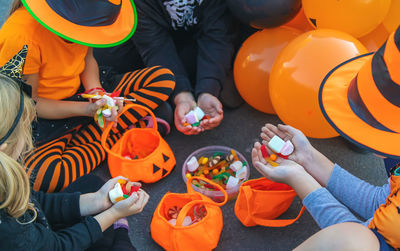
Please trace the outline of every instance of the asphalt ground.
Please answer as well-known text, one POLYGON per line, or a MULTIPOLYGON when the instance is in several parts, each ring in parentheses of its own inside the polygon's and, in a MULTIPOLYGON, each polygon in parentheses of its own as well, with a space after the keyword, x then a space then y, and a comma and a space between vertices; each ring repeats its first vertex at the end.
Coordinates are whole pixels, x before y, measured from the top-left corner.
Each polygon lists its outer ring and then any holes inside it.
MULTIPOLYGON (((174 129, 166 138, 175 154, 177 161, 176 167, 170 175, 156 183, 143 185, 144 189, 150 194, 151 198, 145 209, 141 214, 129 217, 130 235, 132 242, 138 250, 163 250, 152 239, 150 233, 150 224, 154 210, 164 194, 169 191, 181 193, 185 192, 185 185, 182 179, 181 170, 183 162, 190 153, 202 147, 213 145, 221 145, 230 147, 239 150, 250 162, 250 153, 253 143, 259 140, 260 128, 267 122, 276 124, 281 122, 277 116, 264 114, 253 109, 245 104, 237 110, 224 110, 224 120, 218 128, 196 136, 185 136, 174 129)), ((304 213, 299 220, 290 226, 281 228, 261 227, 254 227, 248 228, 243 226, 236 217, 234 213, 234 201, 230 201, 222 207, 224 224, 217 250, 291 250, 320 229, 307 211, 304 213)), ((310 139, 313 145, 332 160, 353 174, 376 185, 384 184, 387 180, 382 160, 370 154, 359 153, 351 150, 346 142, 341 137, 321 140, 310 139)), ((280 218, 292 218, 296 216, 301 207, 301 202, 297 197, 287 212, 283 214, 280 218)), ((0 26, 5 19, 10 0, 0 0, 0 26)), ((106 162, 95 171, 96 174, 106 179, 110 177, 106 162)), ((260 177, 256 170, 252 167, 250 179, 260 177)), ((197 238, 207 238, 205 234, 197 238)))

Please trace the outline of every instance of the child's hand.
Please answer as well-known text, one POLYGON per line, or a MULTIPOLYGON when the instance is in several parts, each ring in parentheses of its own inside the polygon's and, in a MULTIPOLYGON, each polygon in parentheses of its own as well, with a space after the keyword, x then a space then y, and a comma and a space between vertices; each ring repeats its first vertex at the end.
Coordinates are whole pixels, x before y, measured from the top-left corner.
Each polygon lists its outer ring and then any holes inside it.
MULTIPOLYGON (((117 126, 117 115, 122 112, 123 105, 123 101, 121 100, 116 100, 116 104, 119 108, 117 113, 117 111, 116 107, 112 107, 111 110, 111 115, 109 116, 104 116, 106 124, 107 123, 112 122, 116 122, 112 125, 115 127, 117 126)), ((98 109, 102 108, 107 102, 105 99, 100 99, 93 103, 92 102, 88 102, 87 108, 86 115, 90 117, 94 117, 98 109)))
POLYGON ((88 102, 87 105, 86 112, 86 116, 90 117, 94 117, 98 109, 99 109, 105 105, 106 104, 106 100, 102 99, 98 99, 100 100, 96 100, 96 102, 88 102))
POLYGON ((131 193, 133 194, 128 198, 124 200, 118 202, 111 207, 110 210, 112 210, 116 217, 119 218, 125 217, 136 214, 142 212, 143 209, 147 203, 149 199, 149 195, 143 190, 141 189, 140 188, 138 192, 131 193))
POLYGON ((252 151, 252 161, 253 165, 261 174, 267 178, 276 182, 283 183, 290 185, 294 179, 303 174, 307 174, 303 167, 293 161, 280 158, 275 161, 280 165, 275 167, 274 167, 267 163, 262 155, 260 148, 261 148, 261 143, 256 142, 252 151))
MULTIPOLYGON (((103 211, 109 208, 113 205, 109 198, 109 191, 113 189, 115 185, 118 181, 120 179, 128 181, 128 179, 124 177, 120 176, 114 178, 109 180, 96 192, 95 193, 95 199, 96 205, 100 208, 99 212, 103 211)), ((133 182, 135 186, 140 186, 141 184, 137 182, 133 182)))
POLYGON ((204 129, 200 127, 193 127, 190 125, 186 125, 185 127, 186 120, 185 115, 191 111, 192 109, 196 107, 196 103, 192 94, 187 92, 183 92, 178 94, 175 98, 175 106, 176 104, 174 120, 175 120, 175 127, 181 132, 186 135, 194 135, 198 134, 203 131, 204 131, 204 129))
POLYGON ((122 112, 123 106, 123 101, 121 100, 114 100, 116 101, 115 103, 118 108, 118 111, 116 107, 112 107, 111 110, 111 116, 104 116, 104 113, 103 115, 105 119, 107 125, 109 122, 113 123, 113 127, 116 127, 118 122, 117 116, 122 112))
POLYGON ((208 117, 209 115, 209 119, 205 119, 201 121, 200 126, 206 130, 210 130, 218 126, 221 122, 223 118, 223 111, 221 102, 214 96, 210 94, 206 93, 203 93, 199 96, 198 101, 198 105, 204 112, 208 117))
POLYGON ((279 137, 285 141, 290 140, 294 146, 294 151, 290 156, 289 154, 289 159, 294 161, 298 163, 303 166, 310 160, 313 153, 314 149, 304 134, 300 131, 290 126, 286 125, 278 125, 278 127, 271 124, 266 124, 262 129, 261 136, 263 144, 268 145, 268 143, 275 135, 279 137))
POLYGON ((287 125, 278 125, 278 127, 270 124, 266 124, 262 129, 261 136, 263 140, 263 144, 267 145, 273 136, 276 135, 283 139, 285 141, 290 139, 295 148, 293 153, 289 156, 289 160, 292 160, 304 167, 307 172, 323 186, 326 186, 329 180, 331 174, 334 167, 334 163, 321 153, 312 146, 304 134, 299 130, 287 125))

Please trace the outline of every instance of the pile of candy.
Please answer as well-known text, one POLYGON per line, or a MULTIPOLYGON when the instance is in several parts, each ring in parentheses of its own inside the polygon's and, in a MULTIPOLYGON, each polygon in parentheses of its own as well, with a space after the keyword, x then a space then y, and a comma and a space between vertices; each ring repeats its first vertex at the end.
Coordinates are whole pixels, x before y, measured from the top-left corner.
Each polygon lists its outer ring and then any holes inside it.
MULTIPOLYGON (((194 156, 190 159, 187 163, 186 177, 189 178, 193 176, 197 176, 204 177, 222 186, 226 191, 235 187, 247 177, 248 168, 246 162, 240 161, 235 151, 231 149, 231 153, 225 154, 221 152, 217 152, 211 156, 203 156, 198 159, 194 156)), ((193 180, 192 183, 196 186, 207 190, 216 191, 217 189, 212 185, 200 180, 193 180)))
POLYGON ((104 99, 106 100, 106 104, 102 107, 97 110, 94 118, 95 120, 102 129, 105 125, 104 121, 104 117, 110 117, 111 115, 111 110, 114 106, 118 111, 118 107, 116 104, 116 100, 133 101, 137 101, 134 99, 128 99, 121 97, 119 97, 120 93, 120 91, 112 92, 114 93, 109 93, 105 92, 105 90, 101 88, 94 88, 92 89, 87 91, 81 94, 80 94, 83 98, 92 99, 104 99), (88 92, 95 92, 95 94, 88 94, 88 92))
POLYGON ((268 146, 275 154, 270 154, 269 156, 266 146, 263 144, 260 149, 263 156, 267 163, 268 163, 272 166, 278 166, 278 163, 274 162, 277 160, 278 156, 285 159, 288 159, 288 156, 294 151, 294 147, 291 141, 283 141, 280 137, 276 136, 275 136, 269 141, 268 146))
POLYGON ((207 117, 201 108, 197 107, 196 108, 185 115, 186 122, 184 125, 184 126, 191 125, 192 127, 196 127, 200 126, 200 122, 204 119, 208 118, 207 117))
MULTIPOLYGON (((185 216, 184 220, 183 221, 182 226, 189 226, 201 221, 207 214, 207 211, 204 205, 196 205, 193 207, 193 211, 189 215, 185 216)), ((182 208, 181 208, 177 206, 174 206, 168 209, 167 217, 166 215, 168 221, 171 225, 176 226, 176 221, 179 214, 182 208)))
POLYGON ((140 189, 140 185, 136 185, 139 183, 136 183, 121 179, 118 179, 118 180, 113 189, 109 191, 109 197, 112 203, 116 203, 129 197, 132 193, 136 192, 140 189))

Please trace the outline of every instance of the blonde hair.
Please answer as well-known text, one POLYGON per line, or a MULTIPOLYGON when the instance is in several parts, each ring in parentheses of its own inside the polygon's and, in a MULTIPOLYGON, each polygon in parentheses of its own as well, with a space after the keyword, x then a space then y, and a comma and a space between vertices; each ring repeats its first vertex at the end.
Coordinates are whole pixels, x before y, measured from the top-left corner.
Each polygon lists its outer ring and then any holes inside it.
POLYGON ((11 5, 9 12, 9 16, 14 13, 17 9, 23 6, 22 2, 20 1, 22 0, 14 0, 11 5))
MULTIPOLYGON (((5 142, 0 152, 0 209, 5 209, 9 215, 17 219, 23 215, 29 209, 34 211, 34 217, 28 223, 32 222, 36 217, 36 211, 33 205, 29 200, 30 196, 30 186, 28 177, 23 166, 23 161, 25 154, 33 149, 31 126, 32 121, 35 117, 35 108, 32 99, 24 94, 24 105, 21 118, 15 129, 5 142), (19 154, 18 159, 12 158, 16 153, 19 154)), ((18 113, 20 104, 20 88, 16 82, 0 74, 0 117, 2 121, 0 124, 0 139, 4 137, 11 127, 18 113)))

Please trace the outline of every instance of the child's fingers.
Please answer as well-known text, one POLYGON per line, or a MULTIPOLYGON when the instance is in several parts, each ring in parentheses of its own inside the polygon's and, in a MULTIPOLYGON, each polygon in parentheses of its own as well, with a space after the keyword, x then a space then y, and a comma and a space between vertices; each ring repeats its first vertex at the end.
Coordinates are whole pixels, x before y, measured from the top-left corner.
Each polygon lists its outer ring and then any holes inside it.
POLYGON ((137 203, 137 202, 140 198, 140 197, 137 192, 133 192, 128 198, 119 202, 116 203, 123 203, 126 205, 124 206, 129 205, 133 205, 137 203))
POLYGON ((148 194, 144 191, 142 189, 143 193, 142 196, 143 198, 140 205, 141 205, 141 210, 143 210, 143 209, 146 205, 148 202, 150 197, 149 194, 148 194))
POLYGON ((265 136, 265 140, 269 140, 268 141, 273 138, 276 134, 277 133, 273 133, 275 132, 271 131, 269 127, 267 127, 267 125, 261 129, 262 131, 262 135, 263 133, 266 137, 265 136))
MULTIPOLYGON (((286 139, 288 136, 285 132, 280 130, 274 125, 270 124, 266 124, 266 128, 274 135, 276 135, 281 138, 281 139, 286 140, 286 139)), ((271 136, 270 133, 269 136, 271 136)), ((273 137, 272 135, 271 139, 273 137)))
POLYGON ((290 136, 289 140, 290 139, 295 136, 298 135, 303 135, 303 133, 299 130, 295 128, 291 127, 293 126, 279 124, 278 127, 278 129, 290 136))
POLYGON ((263 140, 263 144, 266 144, 264 142, 268 143, 271 139, 266 133, 262 132, 260 135, 260 136, 263 140))
POLYGON ((260 162, 255 162, 254 165, 257 171, 260 172, 260 173, 268 178, 271 177, 271 167, 268 166, 268 164, 266 165, 260 162))
POLYGON ((135 203, 133 206, 133 209, 138 213, 142 212, 142 211, 148 200, 148 196, 141 188, 137 193, 139 198, 135 203))
POLYGON ((117 115, 118 115, 116 107, 112 107, 111 110, 111 117, 110 121, 118 122, 117 121, 117 115))
POLYGON ((257 141, 254 145, 254 149, 256 153, 257 160, 263 163, 267 163, 266 162, 263 156, 260 147, 261 149, 261 144, 258 142, 257 141))
POLYGON ((141 187, 143 185, 139 182, 132 182, 132 185, 137 187, 141 187))
POLYGON ((118 113, 121 113, 123 109, 123 100, 116 100, 116 104, 118 107, 118 113))
POLYGON ((103 107, 105 105, 106 101, 105 99, 100 99, 98 100, 94 103, 97 107, 97 109, 103 107))
POLYGON ((251 153, 253 165, 255 165, 253 164, 257 161, 260 161, 258 156, 258 152, 256 148, 253 148, 251 153))

